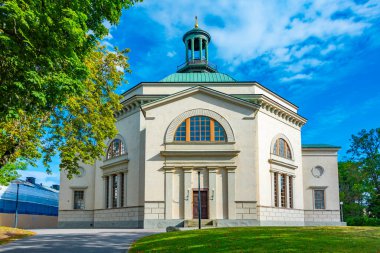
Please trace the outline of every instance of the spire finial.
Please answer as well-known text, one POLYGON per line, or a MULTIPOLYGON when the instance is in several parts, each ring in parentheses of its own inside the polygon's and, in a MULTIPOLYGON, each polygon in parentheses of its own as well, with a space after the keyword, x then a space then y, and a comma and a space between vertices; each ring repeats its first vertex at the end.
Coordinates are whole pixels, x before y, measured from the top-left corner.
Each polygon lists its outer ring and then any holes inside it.
POLYGON ((198 19, 196 15, 195 18, 195 28, 198 28, 198 19))

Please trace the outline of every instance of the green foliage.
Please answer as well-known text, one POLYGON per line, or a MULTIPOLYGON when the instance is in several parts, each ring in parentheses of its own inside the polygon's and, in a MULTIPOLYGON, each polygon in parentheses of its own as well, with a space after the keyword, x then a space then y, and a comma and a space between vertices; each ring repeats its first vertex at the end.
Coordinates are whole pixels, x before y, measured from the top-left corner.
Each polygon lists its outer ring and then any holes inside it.
POLYGON ((363 174, 359 170, 359 166, 356 162, 350 161, 347 161, 338 163, 339 180, 340 196, 340 200, 344 202, 343 208, 344 220, 346 220, 346 217, 351 217, 362 216, 364 212, 363 211, 365 208, 365 197, 363 194, 365 191, 365 187, 363 184, 363 174))
POLYGON ((20 175, 18 174, 18 170, 25 170, 26 168, 26 163, 17 161, 19 162, 11 163, 9 163, 4 166, 0 171, 0 185, 7 185, 13 180, 17 179, 20 175))
POLYGON ((34 166, 37 159, 43 158, 46 167, 52 156, 59 150, 61 159, 61 169, 66 170, 69 177, 77 173, 78 162, 92 163, 104 153, 104 140, 113 137, 116 131, 113 113, 120 109, 119 96, 113 92, 123 82, 124 72, 129 72, 126 55, 127 50, 110 53, 100 47, 97 41, 109 33, 104 25, 105 21, 113 25, 118 23, 123 8, 127 8, 141 0, 127 0, 123 1, 113 0, 98 1, 92 0, 73 0, 69 1, 53 0, 5 0, 0 5, 0 84, 0 165, 0 171, 4 170, 0 180, 9 181, 10 177, 4 169, 21 158, 34 166))
POLYGON ((128 50, 109 52, 103 47, 98 47, 98 49, 87 56, 85 62, 90 74, 83 84, 85 92, 68 98, 67 103, 57 105, 52 112, 31 117, 20 112, 21 117, 4 122, 0 122, 2 137, 0 141, 0 154, 4 157, 8 150, 13 149, 7 161, 3 161, 6 165, 21 157, 33 164, 35 160, 42 157, 45 165, 48 169, 48 164, 53 156, 59 151, 61 160, 60 168, 66 171, 69 178, 78 173, 79 161, 90 164, 103 155, 106 147, 104 141, 108 138, 112 138, 117 133, 115 122, 114 112, 121 109, 120 98, 114 91, 123 81, 125 71, 130 72, 126 54, 128 50))
POLYGON ((380 251, 380 228, 374 227, 246 227, 238 228, 219 228, 162 233, 144 237, 134 242, 129 252, 309 252, 371 252, 375 253, 380 251))
POLYGON ((0 121, 18 118, 23 111, 29 114, 41 114, 52 111, 54 107, 65 103, 70 96, 82 94, 86 90, 82 82, 88 77, 89 71, 83 60, 95 49, 97 40, 108 34, 108 30, 103 24, 104 20, 114 24, 118 23, 123 8, 128 8, 138 0, 119 1, 115 0, 98 1, 94 0, 72 0, 68 1, 54 0, 50 1, 40 0, 5 0, 0 5, 0 95, 0 121))
POLYGON ((346 221, 348 226, 380 226, 380 219, 378 218, 370 218, 365 216, 363 217, 348 217, 346 221))
POLYGON ((367 214, 371 217, 380 218, 380 128, 372 129, 368 131, 364 130, 360 131, 357 135, 352 135, 351 144, 348 153, 351 154, 351 160, 357 164, 358 171, 361 175, 363 188, 362 193, 367 204, 367 214))

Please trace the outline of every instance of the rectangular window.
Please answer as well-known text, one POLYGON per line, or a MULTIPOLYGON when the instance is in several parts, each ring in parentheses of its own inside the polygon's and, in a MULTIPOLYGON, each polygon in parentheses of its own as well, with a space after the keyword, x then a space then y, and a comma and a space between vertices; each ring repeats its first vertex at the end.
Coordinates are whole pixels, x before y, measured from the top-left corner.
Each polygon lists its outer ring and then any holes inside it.
POLYGON ((118 177, 117 175, 113 175, 112 178, 113 179, 112 182, 112 207, 117 207, 118 190, 118 177))
POLYGON ((325 209, 325 190, 314 190, 314 205, 315 209, 325 209))
POLYGON ((105 207, 107 208, 111 207, 109 205, 109 178, 107 175, 106 179, 105 184, 106 182, 105 191, 105 207))
POLYGON ((121 200, 120 204, 122 208, 124 205, 124 176, 123 174, 119 175, 121 176, 121 181, 120 190, 121 200))
POLYGON ((293 208, 293 177, 291 176, 287 179, 289 179, 289 207, 292 208, 293 208))
POLYGON ((84 191, 74 191, 74 209, 85 209, 84 200, 84 191))
POLYGON ((274 203, 275 207, 276 207, 280 206, 278 204, 278 173, 274 173, 274 183, 273 181, 274 187, 274 203))
POLYGON ((281 174, 280 177, 281 189, 280 187, 281 193, 281 207, 286 207, 286 180, 286 176, 285 174, 281 174))

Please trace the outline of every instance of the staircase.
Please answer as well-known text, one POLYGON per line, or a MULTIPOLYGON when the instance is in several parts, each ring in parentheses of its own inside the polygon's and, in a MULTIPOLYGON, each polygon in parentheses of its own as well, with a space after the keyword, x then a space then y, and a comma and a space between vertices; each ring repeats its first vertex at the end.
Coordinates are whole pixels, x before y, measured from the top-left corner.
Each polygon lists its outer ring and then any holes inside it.
MULTIPOLYGON (((204 227, 214 227, 216 226, 216 222, 215 220, 207 219, 202 219, 201 222, 201 226, 204 227)), ((193 219, 189 220, 185 220, 184 223, 184 227, 198 227, 198 219, 193 219)))

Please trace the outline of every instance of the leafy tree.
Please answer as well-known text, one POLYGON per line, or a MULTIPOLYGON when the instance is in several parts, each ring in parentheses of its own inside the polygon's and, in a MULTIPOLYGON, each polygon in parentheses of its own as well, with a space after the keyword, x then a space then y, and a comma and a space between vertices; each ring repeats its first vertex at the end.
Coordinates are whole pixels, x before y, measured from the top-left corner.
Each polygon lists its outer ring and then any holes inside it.
POLYGON ((351 144, 348 153, 351 154, 351 160, 358 164, 358 170, 362 177, 362 183, 365 188, 363 193, 367 198, 368 210, 369 216, 374 217, 380 218, 380 128, 372 129, 368 131, 364 130, 360 131, 357 135, 352 135, 351 144))
POLYGON ((344 220, 349 217, 359 217, 363 216, 365 207, 365 199, 363 193, 365 192, 365 188, 363 184, 363 175, 360 173, 358 164, 354 162, 350 161, 338 162, 339 180, 340 196, 340 200, 344 202, 343 208, 344 220))
POLYGON ((60 151, 61 161, 61 168, 67 170, 69 176, 75 173, 78 161, 90 162, 99 157, 104 146, 103 139, 112 137, 116 132, 113 115, 114 110, 120 109, 119 98, 113 91, 122 82, 124 71, 129 71, 125 55, 126 51, 106 52, 104 48, 100 48, 97 41, 109 33, 104 25, 106 21, 113 25, 118 23, 123 8, 127 8, 142 0, 107 0, 103 1, 89 0, 73 0, 69 1, 53 0, 5 0, 0 3, 0 163, 0 170, 6 170, 5 166, 15 167, 15 163, 21 158, 33 164, 36 159, 43 157, 46 165, 56 151, 60 151))
POLYGON ((0 141, 0 151, 2 155, 12 146, 13 150, 5 164, 11 164, 21 157, 28 162, 33 164, 35 160, 42 157, 45 165, 48 169, 48 164, 58 150, 61 160, 60 168, 66 171, 69 178, 74 174, 78 173, 78 162, 92 163, 98 158, 102 156, 106 147, 104 141, 108 138, 112 138, 116 133, 114 112, 121 109, 120 98, 114 91, 122 82, 124 78, 124 71, 130 72, 126 54, 128 50, 120 51, 116 49, 112 52, 106 51, 104 47, 99 47, 85 58, 85 64, 91 74, 83 81, 84 92, 79 95, 74 95, 68 98, 66 102, 58 105, 50 112, 32 117, 24 114, 17 118, 4 122, 0 122, 0 128, 3 132, 0 141))
POLYGON ((22 162, 17 162, 15 163, 9 163, 4 166, 0 171, 0 185, 8 185, 11 181, 16 179, 20 176, 18 173, 19 170, 25 170, 26 168, 26 163, 22 162))
POLYGON ((139 0, 106 0, 102 1, 92 0, 72 0, 68 1, 56 0, 6 0, 0 4, 0 84, 0 94, 7 94, 0 96, 0 120, 17 117, 22 112, 30 113, 49 112, 57 105, 67 100, 69 96, 81 94, 86 91, 83 82, 87 77, 89 71, 84 62, 84 58, 94 49, 97 40, 108 34, 108 29, 102 24, 106 21, 117 25, 123 8, 127 8, 139 0))

